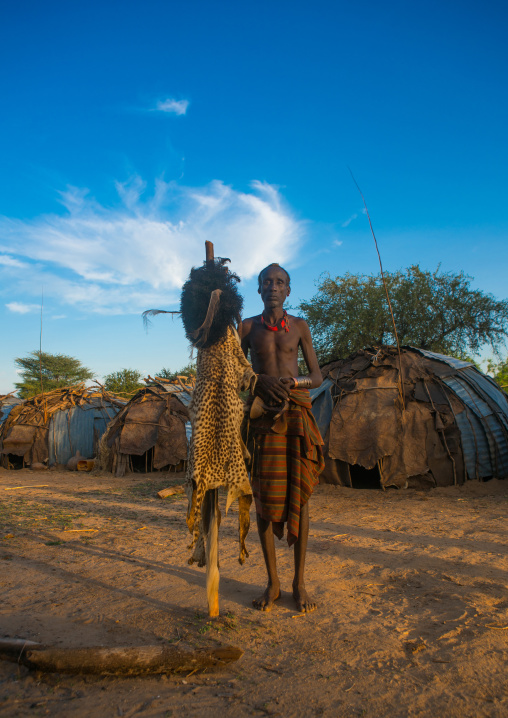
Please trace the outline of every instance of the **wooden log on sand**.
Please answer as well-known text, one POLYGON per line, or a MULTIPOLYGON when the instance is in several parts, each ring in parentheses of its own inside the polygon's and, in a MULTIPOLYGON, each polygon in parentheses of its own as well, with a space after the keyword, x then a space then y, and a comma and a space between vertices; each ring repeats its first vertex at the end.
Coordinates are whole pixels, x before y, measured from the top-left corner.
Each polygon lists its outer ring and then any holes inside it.
POLYGON ((157 494, 157 498, 163 499, 175 495, 184 493, 185 490, 183 486, 174 486, 164 489, 160 490, 157 494))
POLYGON ((74 674, 120 675, 128 676, 171 673, 187 673, 217 667, 237 660, 244 654, 241 649, 231 646, 187 651, 171 645, 130 647, 110 647, 62 648, 47 646, 23 640, 0 640, 0 657, 22 664, 31 669, 47 672, 74 674))

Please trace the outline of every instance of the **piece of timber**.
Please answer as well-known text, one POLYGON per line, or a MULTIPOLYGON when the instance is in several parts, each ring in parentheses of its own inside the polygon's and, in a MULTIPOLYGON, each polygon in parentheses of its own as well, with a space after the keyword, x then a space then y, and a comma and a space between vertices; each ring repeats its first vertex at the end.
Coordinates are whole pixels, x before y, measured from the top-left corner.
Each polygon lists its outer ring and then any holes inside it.
POLYGON ((174 646, 109 647, 61 648, 35 644, 23 640, 15 649, 11 642, 0 641, 0 656, 39 671, 76 674, 121 675, 140 675, 187 672, 208 669, 238 660, 244 653, 238 647, 228 646, 218 648, 187 651, 174 646), (11 643, 7 648, 2 647, 6 643, 11 643))
POLYGON ((179 494, 184 493, 185 490, 183 486, 175 486, 160 490, 157 494, 157 497, 163 499, 175 495, 179 494))
POLYGON ((215 617, 219 616, 219 583, 220 577, 218 565, 218 537, 220 518, 218 502, 218 489, 213 489, 206 492, 205 498, 209 499, 205 502, 203 509, 206 512, 204 525, 206 529, 206 586, 208 606, 208 612, 210 617, 215 617))
POLYGON ((40 643, 24 639, 0 638, 0 659, 3 659, 17 661, 21 653, 26 649, 41 646, 40 643))
MULTIPOLYGON (((208 607, 208 612, 210 617, 215 617, 219 616, 219 582, 220 578, 218 566, 218 534, 220 519, 218 503, 218 489, 214 489, 207 492, 208 498, 208 502, 205 501, 202 511, 204 514, 204 521, 207 533, 205 550, 206 554, 206 584, 208 607)), ((213 243, 209 241, 205 241, 205 255, 206 261, 209 266, 214 264, 214 247, 213 243)))

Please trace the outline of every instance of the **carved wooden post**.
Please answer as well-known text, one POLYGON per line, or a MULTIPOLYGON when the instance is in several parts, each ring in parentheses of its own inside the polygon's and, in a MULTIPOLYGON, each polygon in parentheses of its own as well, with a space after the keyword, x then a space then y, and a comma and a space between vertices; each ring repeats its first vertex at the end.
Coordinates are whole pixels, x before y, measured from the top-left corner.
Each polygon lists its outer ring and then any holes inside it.
MULTIPOLYGON (((203 509, 204 515, 204 527, 206 531, 206 585, 208 605, 208 612, 210 617, 217 617, 219 614, 219 588, 218 549, 219 509, 218 498, 218 489, 213 489, 206 492, 204 499, 203 509)), ((205 244, 206 260, 207 264, 213 264, 214 260, 214 247, 212 242, 206 240, 205 244)))

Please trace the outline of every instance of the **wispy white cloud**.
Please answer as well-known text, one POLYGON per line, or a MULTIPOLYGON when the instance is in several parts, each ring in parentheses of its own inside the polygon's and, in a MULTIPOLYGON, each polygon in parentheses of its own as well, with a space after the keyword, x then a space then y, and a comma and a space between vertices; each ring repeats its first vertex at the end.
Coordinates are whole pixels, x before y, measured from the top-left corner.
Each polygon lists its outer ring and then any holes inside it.
POLYGON ((22 262, 12 256, 0 254, 0 265, 11 267, 21 268, 24 266, 22 262))
MULTIPOLYGON (((84 190, 71 187, 59 196, 66 211, 62 214, 44 215, 30 221, 0 218, 0 250, 7 254, 15 247, 17 254, 30 258, 31 262, 23 264, 5 266, 3 276, 14 286, 18 297, 33 297, 44 284, 44 295, 64 305, 70 305, 83 310, 104 313, 131 313, 156 305, 167 306, 178 301, 179 291, 193 265, 199 265, 204 257, 204 240, 213 241, 217 255, 233 257, 232 269, 246 279, 254 276, 270 261, 291 265, 303 240, 305 223, 295 218, 275 186, 254 181, 249 191, 239 192, 217 180, 204 187, 192 188, 158 180, 152 193, 148 193, 144 182, 135 176, 130 182, 116 184, 120 202, 113 209, 102 206, 84 190)), ((9 310, 21 312, 30 303, 10 302, 9 310)))
POLYGON ((335 239, 333 242, 334 245, 338 247, 342 246, 343 242, 342 240, 335 239))
POLYGON ((171 114, 175 114, 179 116, 186 114, 189 104, 189 100, 176 100, 172 98, 168 98, 157 102, 156 106, 156 110, 167 113, 171 114))
POLYGON ((14 301, 6 304, 8 310, 14 313, 24 314, 36 311, 40 311, 40 305, 34 304, 30 304, 19 302, 14 301))
POLYGON ((346 220, 341 224, 341 227, 344 228, 348 227, 351 222, 358 218, 358 214, 356 213, 354 213, 346 220))

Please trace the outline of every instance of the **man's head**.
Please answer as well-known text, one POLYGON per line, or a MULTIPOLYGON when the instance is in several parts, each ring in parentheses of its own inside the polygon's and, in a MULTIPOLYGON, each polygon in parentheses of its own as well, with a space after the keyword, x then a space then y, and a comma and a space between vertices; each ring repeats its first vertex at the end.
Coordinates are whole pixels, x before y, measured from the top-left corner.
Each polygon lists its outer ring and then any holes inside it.
POLYGON ((267 307, 274 307, 280 304, 281 306, 290 293, 290 277, 288 272, 277 263, 272 263, 263 269, 258 276, 258 292, 267 307))
POLYGON ((258 276, 258 293, 261 293, 261 289, 263 280, 263 277, 267 271, 273 268, 280 270, 285 274, 286 278, 287 287, 290 288, 290 276, 288 272, 282 267, 277 263, 273 263, 262 269, 258 276))

